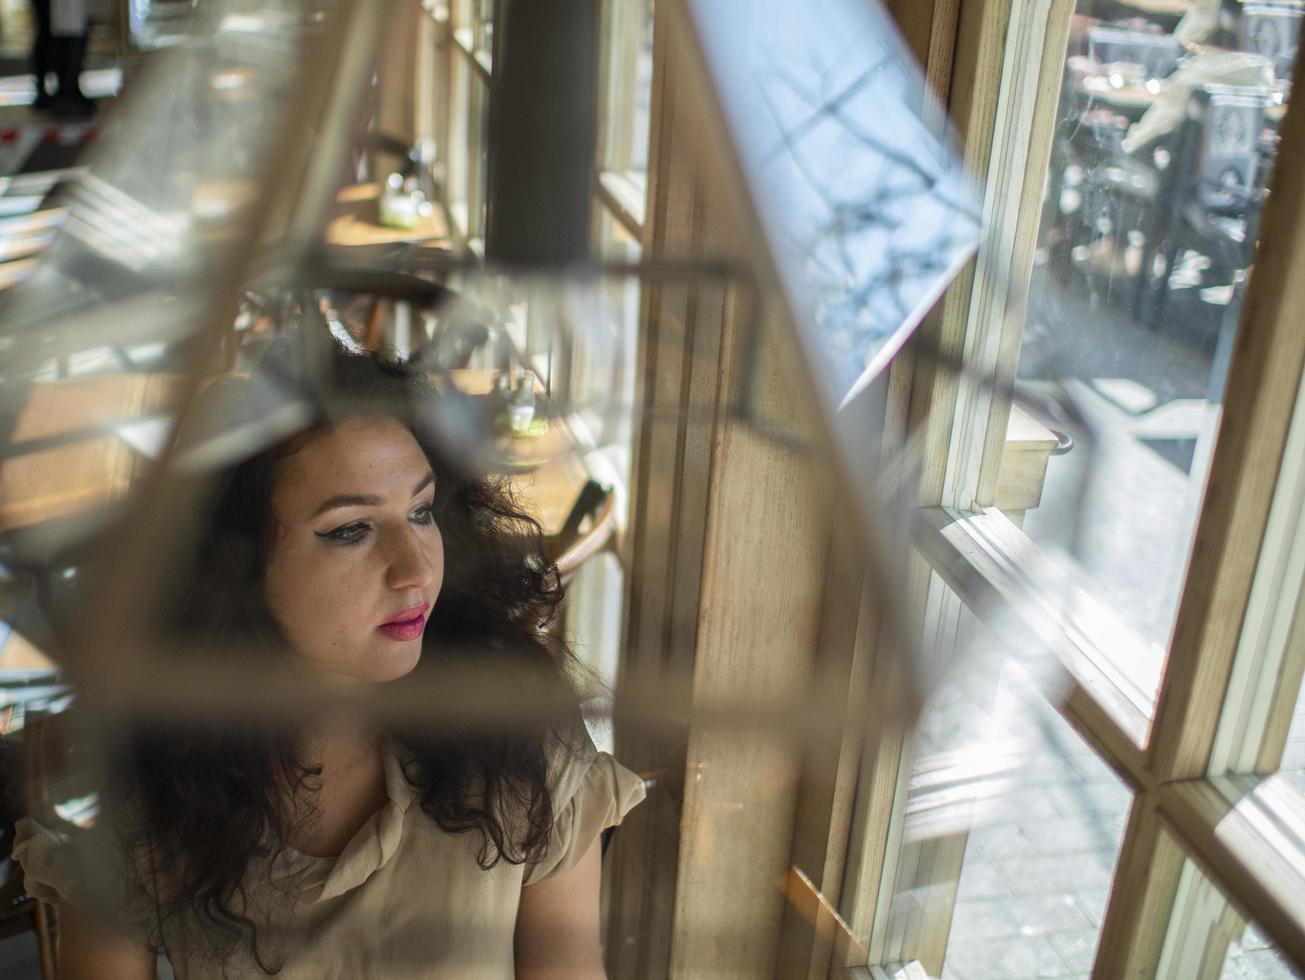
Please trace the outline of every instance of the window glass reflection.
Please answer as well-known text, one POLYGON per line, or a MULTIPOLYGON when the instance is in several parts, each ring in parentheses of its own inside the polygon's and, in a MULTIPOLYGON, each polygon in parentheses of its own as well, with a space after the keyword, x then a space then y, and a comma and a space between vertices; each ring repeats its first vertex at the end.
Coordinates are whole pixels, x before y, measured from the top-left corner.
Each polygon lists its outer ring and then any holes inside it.
POLYGON ((1173 622, 1219 422, 1228 368, 1286 108, 1302 10, 1294 3, 1144 3, 1139 0, 1080 0, 1073 16, 1016 383, 1033 394, 1064 393, 1094 430, 1097 444, 1089 466, 1087 447, 1050 457, 1039 504, 1023 513, 1025 532, 1045 548, 1068 542, 1073 527, 1079 528, 1077 562, 1093 593, 1134 637, 1124 668, 1153 697, 1173 622), (1081 480, 1089 480, 1081 512, 1074 511, 1081 480))

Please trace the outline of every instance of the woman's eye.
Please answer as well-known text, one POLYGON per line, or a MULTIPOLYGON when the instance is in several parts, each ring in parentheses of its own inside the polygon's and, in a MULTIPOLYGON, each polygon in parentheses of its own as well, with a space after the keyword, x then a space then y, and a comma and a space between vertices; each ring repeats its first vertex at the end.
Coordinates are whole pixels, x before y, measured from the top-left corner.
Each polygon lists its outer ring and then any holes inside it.
POLYGON ((421 507, 414 511, 410 518, 413 523, 421 525, 433 525, 435 522, 435 504, 432 502, 421 507))
POLYGON ((325 533, 318 533, 318 537, 332 543, 345 544, 353 544, 359 542, 366 534, 370 528, 369 524, 360 521, 346 524, 325 533))

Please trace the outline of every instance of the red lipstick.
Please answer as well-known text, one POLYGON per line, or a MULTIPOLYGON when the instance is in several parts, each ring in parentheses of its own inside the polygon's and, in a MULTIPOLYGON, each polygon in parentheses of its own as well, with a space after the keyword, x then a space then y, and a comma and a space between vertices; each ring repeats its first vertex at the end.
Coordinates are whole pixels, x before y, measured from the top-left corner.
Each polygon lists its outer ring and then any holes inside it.
POLYGON ((407 641, 418 637, 423 633, 426 619, 426 614, 430 607, 428 603, 423 602, 419 605, 409 609, 393 619, 379 626, 378 630, 392 640, 401 641, 407 641))

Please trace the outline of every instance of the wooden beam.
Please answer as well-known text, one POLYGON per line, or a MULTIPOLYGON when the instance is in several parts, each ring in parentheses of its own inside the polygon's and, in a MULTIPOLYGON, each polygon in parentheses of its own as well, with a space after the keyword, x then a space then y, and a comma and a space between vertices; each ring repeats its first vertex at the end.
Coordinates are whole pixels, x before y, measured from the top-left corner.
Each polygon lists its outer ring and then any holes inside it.
MULTIPOLYGON (((693 363, 712 364, 718 360, 719 324, 707 325, 697 315, 696 303, 688 288, 649 284, 642 290, 635 403, 640 409, 633 451, 622 653, 617 680, 618 705, 624 691, 639 691, 691 672, 696 619, 679 611, 697 608, 703 530, 695 520, 703 509, 678 506, 688 495, 705 493, 710 461, 701 448, 709 436, 681 410, 684 403, 703 397, 694 386, 693 363)), ((612 978, 664 977, 669 967, 671 924, 675 897, 687 734, 632 729, 618 711, 613 723, 617 756, 640 771, 657 774, 657 783, 646 804, 636 809, 623 825, 610 879, 607 967, 612 978)), ((649 149, 649 215, 644 227, 643 253, 651 259, 668 252, 682 254, 703 247, 699 162, 685 151, 683 102, 664 27, 665 12, 656 13, 649 149)), ((688 705, 689 690, 676 694, 681 707, 688 705)))
MULTIPOLYGON (((747 283, 653 281, 644 289, 637 402, 641 407, 631 500, 631 571, 627 580, 625 646, 617 686, 618 699, 656 688, 668 715, 688 715, 696 701, 715 697, 773 699, 807 683, 819 628, 828 546, 827 472, 805 455, 768 439, 736 411, 746 389, 765 394, 753 408, 801 429, 812 413, 786 369, 795 357, 781 331, 754 332, 756 308, 747 283)), ((772 976, 786 901, 781 883, 790 865, 799 763, 793 734, 783 729, 766 738, 706 728, 638 727, 617 713, 617 752, 624 762, 659 779, 649 799, 623 826, 609 903, 608 968, 612 977, 772 976)), ((658 4, 655 37, 649 212, 643 226, 645 258, 717 258, 738 253, 725 198, 708 185, 699 158, 700 140, 686 122, 694 98, 664 26, 666 8, 658 4)))
POLYGON ((1092 974, 1093 980, 1149 980, 1154 977, 1164 942, 1184 857, 1182 850, 1170 835, 1165 834, 1155 810, 1153 794, 1134 797, 1113 877, 1112 886, 1092 974))

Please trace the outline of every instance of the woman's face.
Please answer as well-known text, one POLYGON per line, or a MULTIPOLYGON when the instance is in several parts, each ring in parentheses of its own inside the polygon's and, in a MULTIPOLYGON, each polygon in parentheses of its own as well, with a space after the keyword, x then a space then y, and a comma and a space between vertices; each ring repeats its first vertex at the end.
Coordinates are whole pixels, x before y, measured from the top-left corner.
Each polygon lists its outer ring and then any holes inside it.
POLYGON ((443 541, 433 515, 434 479, 428 460, 410 431, 394 419, 357 417, 336 424, 279 461, 272 499, 274 530, 265 583, 265 600, 295 652, 328 673, 369 682, 386 682, 403 676, 414 668, 420 657, 424 626, 441 587, 444 569, 443 541))

